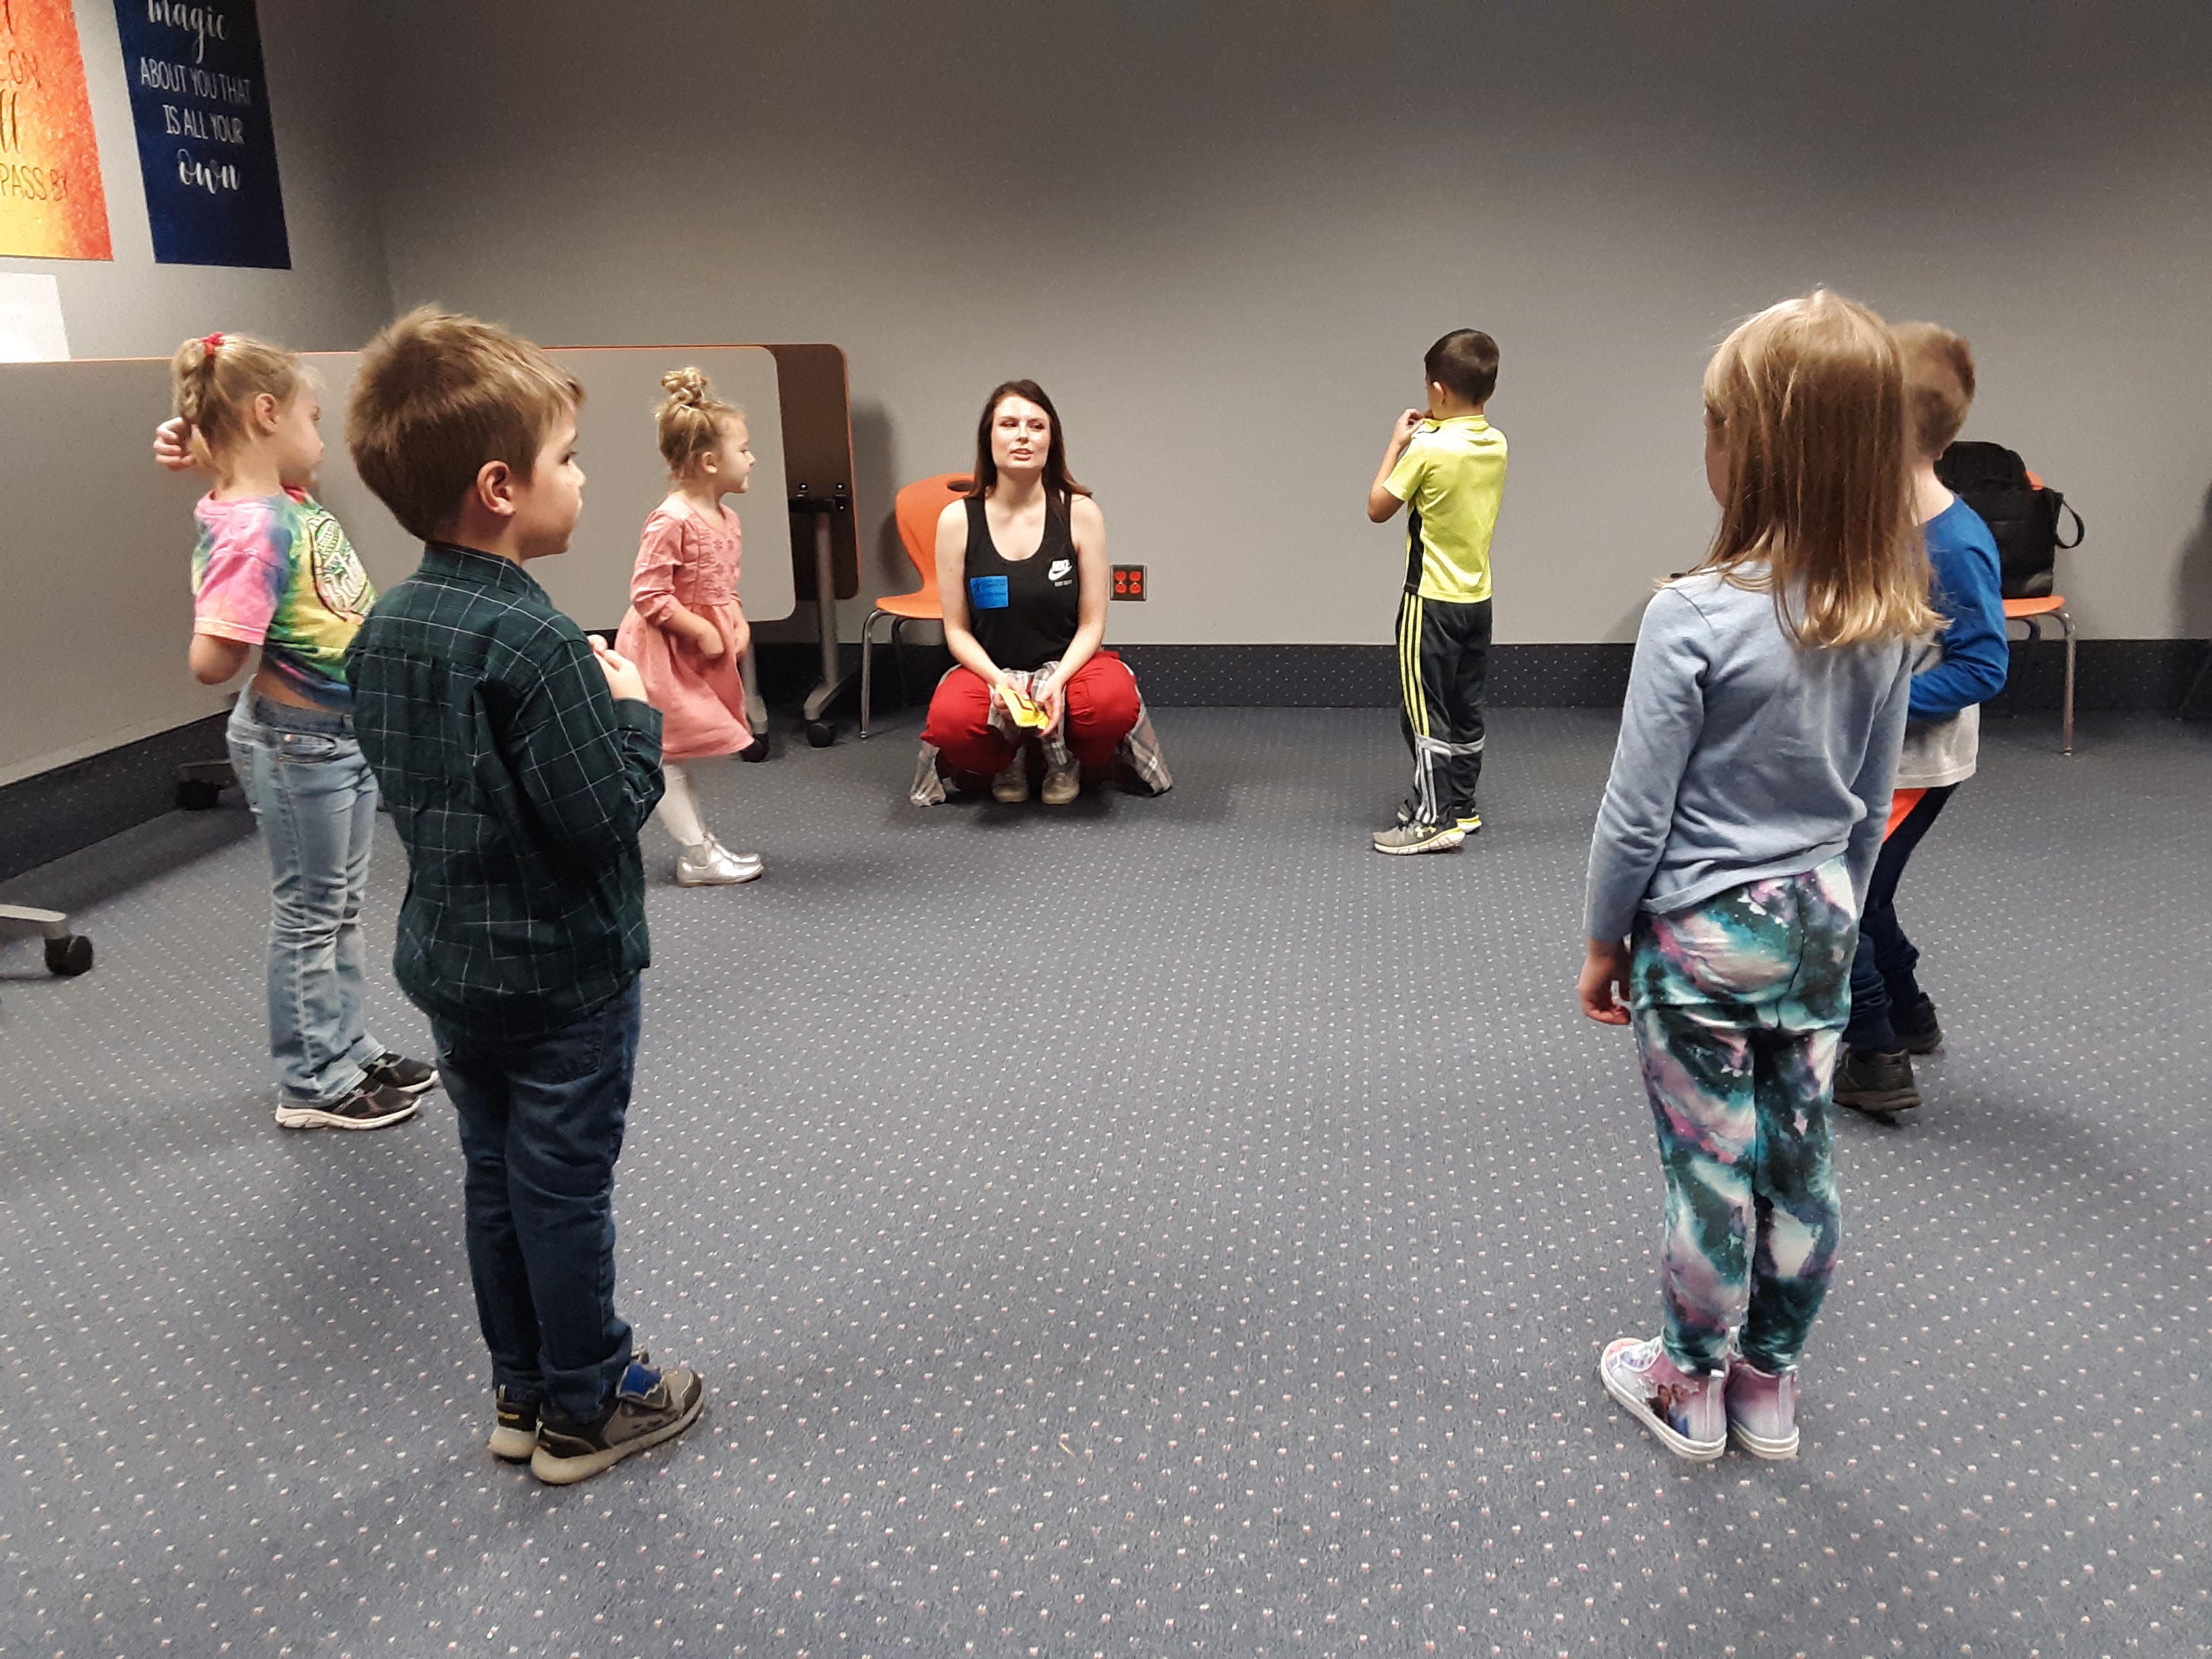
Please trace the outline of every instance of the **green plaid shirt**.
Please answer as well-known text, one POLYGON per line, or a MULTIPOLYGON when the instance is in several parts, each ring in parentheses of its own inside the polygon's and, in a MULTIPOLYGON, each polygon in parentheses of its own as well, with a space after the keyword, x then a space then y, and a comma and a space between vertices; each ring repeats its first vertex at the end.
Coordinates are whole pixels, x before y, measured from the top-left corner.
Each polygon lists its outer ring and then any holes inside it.
POLYGON ((526 1040, 570 1023, 618 994, 650 961, 638 834, 662 793, 659 714, 643 702, 613 700, 586 640, 519 564, 493 556, 431 543, 416 574, 380 598, 346 653, 356 734, 410 859, 393 966, 401 988, 423 1011, 479 1038, 526 1040))

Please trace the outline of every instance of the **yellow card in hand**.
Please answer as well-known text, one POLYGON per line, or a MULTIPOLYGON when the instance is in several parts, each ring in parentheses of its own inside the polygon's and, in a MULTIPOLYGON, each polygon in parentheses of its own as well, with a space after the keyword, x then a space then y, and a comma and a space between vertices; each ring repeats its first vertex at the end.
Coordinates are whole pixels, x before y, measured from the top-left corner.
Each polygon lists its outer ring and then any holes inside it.
POLYGON ((1048 718, 1044 709, 1021 690, 1008 687, 1002 689, 1001 695, 1017 726, 1028 729, 1040 729, 1048 725, 1048 718))

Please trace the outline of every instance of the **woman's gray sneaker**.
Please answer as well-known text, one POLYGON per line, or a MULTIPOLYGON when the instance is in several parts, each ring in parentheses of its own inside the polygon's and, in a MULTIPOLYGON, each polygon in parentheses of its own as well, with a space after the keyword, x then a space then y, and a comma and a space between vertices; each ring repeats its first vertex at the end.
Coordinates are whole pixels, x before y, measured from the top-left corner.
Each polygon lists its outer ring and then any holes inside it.
POLYGON ((532 1469, 538 1480, 549 1484, 569 1484, 592 1477, 624 1458, 681 1434, 702 1414, 704 1404, 703 1381, 686 1365, 653 1369, 641 1351, 629 1368, 608 1413, 595 1425, 578 1425, 541 1415, 532 1469))

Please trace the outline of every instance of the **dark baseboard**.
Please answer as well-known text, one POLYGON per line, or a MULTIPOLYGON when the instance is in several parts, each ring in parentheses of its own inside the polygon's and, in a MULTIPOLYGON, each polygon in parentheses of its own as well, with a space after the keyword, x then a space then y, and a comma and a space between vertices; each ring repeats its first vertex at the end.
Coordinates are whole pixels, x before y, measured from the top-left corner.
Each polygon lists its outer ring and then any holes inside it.
MULTIPOLYGON (((1400 699, 1395 648, 1371 645, 1132 645, 1116 647, 1153 707, 1394 707, 1400 699)), ((1506 644, 1493 647, 1485 702, 1494 707, 1617 708, 1625 696, 1633 647, 1624 643, 1506 644)), ((2076 708, 2079 712, 2174 712, 2212 642, 2183 640, 2085 640, 2077 644, 2076 708)), ((2009 684, 1988 707, 1995 716, 2057 711, 2063 694, 2063 645, 2051 641, 2013 642, 2009 684)), ((819 677, 815 648, 803 644, 762 647, 762 681, 770 702, 797 702, 819 677)), ((942 647, 913 646, 906 649, 908 700, 922 702, 951 661, 942 647)), ((891 650, 878 643, 875 693, 884 708, 900 702, 891 650)), ((846 646, 848 672, 857 671, 858 647, 846 646)))
POLYGON ((175 806, 175 770, 186 763, 224 759, 226 714, 219 714, 0 787, 0 881, 156 817, 175 806))
MULTIPOLYGON (((0 787, 0 882, 171 811, 178 765, 224 757, 223 715, 216 715, 0 787)), ((1118 647, 1153 707, 1394 708, 1400 694, 1393 647, 1362 645, 1133 645, 1118 647)), ((1498 646, 1493 648, 1486 702, 1492 707, 1616 708, 1625 694, 1633 647, 1625 643, 1498 646)), ((2179 640, 2087 640, 2078 646, 2076 706, 2080 712, 2173 713, 2205 659, 2212 642, 2179 640)), ((2014 644, 2009 684, 1986 708, 1991 717, 2055 712, 2063 693, 2063 647, 2056 641, 2014 644)), ((763 695, 779 709, 798 705, 819 678, 818 652, 811 644, 765 641, 758 649, 763 695)), ((904 702, 923 703, 951 661, 941 645, 907 647, 904 702)), ((880 708, 901 705, 901 679, 890 647, 878 644, 875 691, 880 708)), ((857 674, 860 648, 849 642, 841 649, 845 672, 857 674)), ((836 712, 849 719, 857 710, 857 696, 849 690, 836 712)))

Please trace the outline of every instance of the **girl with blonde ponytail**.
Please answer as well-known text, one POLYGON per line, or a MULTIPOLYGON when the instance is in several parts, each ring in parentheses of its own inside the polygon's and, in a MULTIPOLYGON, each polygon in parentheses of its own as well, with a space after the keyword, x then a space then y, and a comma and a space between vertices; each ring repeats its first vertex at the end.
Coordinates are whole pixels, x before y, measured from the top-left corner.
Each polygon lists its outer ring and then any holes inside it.
POLYGON ((1913 518, 1907 462, 1905 387, 1891 331, 1869 308, 1822 290, 1763 311, 1727 337, 1705 372, 1705 471, 1723 517, 1708 557, 1652 598, 1639 634, 1616 754, 1590 849, 1581 1006, 1592 1020, 1634 1028, 1666 1177, 1661 1334, 1610 1344, 1599 1365, 1605 1389, 1680 1457, 1717 1459, 1731 1440, 1757 1457, 1794 1456, 1798 1359, 1825 1295, 1840 1237, 1828 1117, 1860 912, 1888 812, 1916 651, 1938 620, 1929 606, 1928 561, 1913 518))
POLYGON ((747 751, 753 744, 739 664, 750 647, 750 633, 737 595, 742 541, 739 520, 722 504, 725 495, 746 492, 754 462, 743 411, 716 397, 702 371, 687 366, 661 377, 665 396, 656 411, 657 441, 673 488, 646 522, 632 580, 631 605, 618 633, 617 650, 636 664, 651 703, 662 713, 665 792, 655 814, 679 846, 675 880, 681 886, 724 885, 753 881, 765 867, 758 855, 729 853, 705 829, 687 763, 747 751))
POLYGON ((188 663, 201 682, 218 685, 235 677, 258 647, 257 672, 234 705, 227 735, 233 763, 270 852, 273 880, 267 981, 271 1048, 280 1077, 276 1122, 285 1127, 374 1128, 404 1121, 439 1079, 433 1068, 387 1049, 365 1030, 361 927, 377 804, 376 787, 355 738, 344 653, 377 597, 341 526, 310 493, 323 453, 318 401, 296 355, 249 336, 221 332, 184 343, 173 359, 173 418, 157 435, 156 458, 173 471, 205 470, 214 485, 194 509, 198 534, 192 565, 196 615, 188 663))

